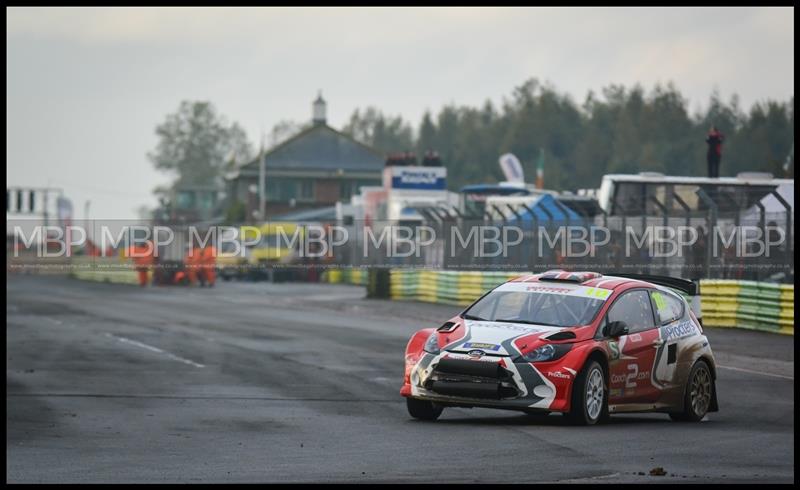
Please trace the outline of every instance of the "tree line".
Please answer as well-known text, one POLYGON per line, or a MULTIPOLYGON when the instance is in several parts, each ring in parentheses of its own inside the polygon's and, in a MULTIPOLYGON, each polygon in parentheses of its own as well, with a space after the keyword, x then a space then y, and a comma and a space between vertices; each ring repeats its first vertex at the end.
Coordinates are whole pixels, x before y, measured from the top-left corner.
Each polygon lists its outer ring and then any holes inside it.
MULTIPOLYGON (((471 183, 489 183, 504 180, 497 162, 500 155, 511 151, 522 161, 527 181, 532 181, 540 149, 545 155, 545 187, 564 191, 598 187, 602 174, 656 171, 672 175, 705 175, 706 133, 713 124, 726 135, 720 175, 731 176, 744 171, 762 171, 793 179, 794 100, 758 102, 745 112, 735 95, 725 102, 713 92, 704 112, 690 113, 688 100, 671 84, 657 85, 647 92, 640 84, 629 88, 613 84, 596 93, 590 91, 580 105, 550 84, 531 79, 516 88, 497 107, 489 100, 479 107, 448 104, 435 113, 427 111, 416 126, 399 115, 387 115, 374 106, 355 110, 341 131, 386 154, 411 150, 419 155, 435 149, 449 172, 449 185, 452 190, 471 183), (783 168, 791 154, 788 172, 783 168)), ((242 128, 219 114, 209 101, 182 101, 177 112, 169 115, 156 129, 159 144, 147 155, 157 169, 173 174, 175 184, 212 185, 219 183, 224 172, 249 161, 256 155, 242 128)), ((272 147, 304 129, 308 124, 284 120, 272 127, 267 143, 272 147)), ((155 193, 164 195, 166 189, 157 189, 155 193)))
POLYGON ((448 182, 453 190, 465 184, 504 180, 497 161, 501 153, 512 152, 522 161, 527 180, 532 181, 540 148, 545 154, 545 184, 547 188, 572 190, 597 187, 603 174, 654 171, 672 175, 706 175, 706 134, 712 124, 725 134, 721 176, 732 176, 745 171, 764 171, 782 177, 793 177, 793 154, 788 172, 782 168, 793 149, 794 121, 793 98, 786 102, 768 100, 754 104, 748 111, 743 110, 736 95, 725 101, 713 92, 704 112, 690 113, 688 101, 673 84, 657 85, 647 92, 640 84, 630 88, 619 85, 608 86, 599 93, 589 92, 581 105, 551 85, 531 79, 519 86, 497 107, 488 100, 480 107, 445 105, 436 113, 426 112, 416 127, 399 116, 388 115, 373 107, 354 111, 342 131, 383 152, 415 151, 419 155, 428 150, 437 150, 449 172, 448 182))

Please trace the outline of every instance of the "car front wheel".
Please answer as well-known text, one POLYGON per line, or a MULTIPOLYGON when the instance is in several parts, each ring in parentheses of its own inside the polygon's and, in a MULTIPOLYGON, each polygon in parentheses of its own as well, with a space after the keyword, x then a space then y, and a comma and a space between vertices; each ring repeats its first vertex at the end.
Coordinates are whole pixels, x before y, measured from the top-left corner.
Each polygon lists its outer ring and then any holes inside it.
POLYGON ((591 360, 586 364, 584 368, 575 379, 572 389, 571 410, 567 415, 570 421, 578 425, 593 425, 608 416, 606 383, 604 371, 598 362, 591 360))
POLYGON ((442 406, 433 403, 429 401, 413 399, 414 398, 406 398, 407 402, 407 408, 410 415, 416 419, 432 421, 436 420, 441 414, 443 410, 442 406))

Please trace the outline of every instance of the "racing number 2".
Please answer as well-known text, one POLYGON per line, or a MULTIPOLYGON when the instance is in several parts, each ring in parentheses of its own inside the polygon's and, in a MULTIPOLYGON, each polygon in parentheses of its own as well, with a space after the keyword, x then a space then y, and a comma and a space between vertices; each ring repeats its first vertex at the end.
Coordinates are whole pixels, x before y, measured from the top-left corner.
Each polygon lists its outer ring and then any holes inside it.
POLYGON ((628 374, 613 375, 611 379, 611 383, 616 383, 620 382, 625 381, 625 388, 635 388, 637 385, 636 380, 638 379, 639 371, 639 367, 637 363, 632 363, 627 365, 628 374))
POLYGON ((626 377, 626 381, 625 388, 634 388, 637 386, 636 381, 639 371, 638 364, 633 363, 626 366, 629 372, 626 377))

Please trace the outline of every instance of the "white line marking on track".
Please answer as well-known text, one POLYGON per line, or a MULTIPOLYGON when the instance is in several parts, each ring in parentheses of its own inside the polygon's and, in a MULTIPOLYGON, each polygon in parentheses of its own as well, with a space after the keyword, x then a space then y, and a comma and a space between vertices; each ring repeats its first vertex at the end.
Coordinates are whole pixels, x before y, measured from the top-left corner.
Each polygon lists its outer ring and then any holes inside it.
POLYGON ((765 376, 774 377, 785 379, 794 381, 792 380, 795 379, 791 376, 782 375, 778 374, 770 373, 742 368, 726 366, 717 365, 718 368, 731 370, 761 375, 765 376))
POLYGON ((164 350, 147 344, 123 337, 114 335, 107 332, 105 335, 115 339, 120 342, 136 346, 154 352, 162 354, 174 360, 199 368, 206 367, 202 364, 200 364, 188 359, 186 359, 164 350))

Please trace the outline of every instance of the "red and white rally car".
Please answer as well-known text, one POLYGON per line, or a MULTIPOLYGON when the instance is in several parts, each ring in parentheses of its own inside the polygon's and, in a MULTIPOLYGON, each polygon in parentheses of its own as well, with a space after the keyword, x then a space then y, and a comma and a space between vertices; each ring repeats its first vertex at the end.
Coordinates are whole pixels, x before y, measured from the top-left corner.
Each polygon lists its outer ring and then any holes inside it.
POLYGON ((434 421, 447 406, 480 407, 520 410, 533 414, 563 412, 578 424, 595 424, 612 413, 653 411, 668 413, 674 420, 699 421, 710 411, 717 411, 715 360, 699 319, 699 296, 696 283, 675 278, 628 275, 605 276, 591 272, 552 271, 516 278, 490 291, 458 315, 437 328, 427 328, 414 333, 406 348, 404 383, 400 394, 406 398, 409 413, 416 418, 434 421))

